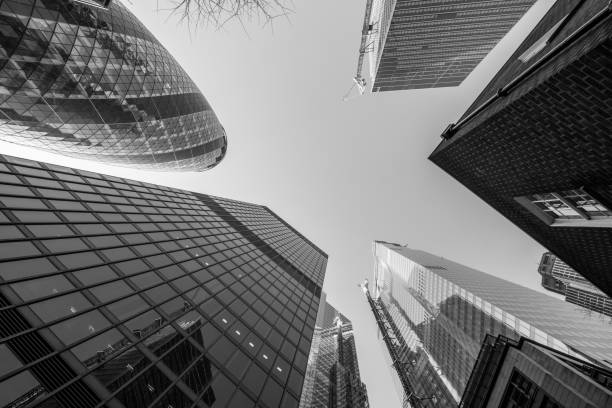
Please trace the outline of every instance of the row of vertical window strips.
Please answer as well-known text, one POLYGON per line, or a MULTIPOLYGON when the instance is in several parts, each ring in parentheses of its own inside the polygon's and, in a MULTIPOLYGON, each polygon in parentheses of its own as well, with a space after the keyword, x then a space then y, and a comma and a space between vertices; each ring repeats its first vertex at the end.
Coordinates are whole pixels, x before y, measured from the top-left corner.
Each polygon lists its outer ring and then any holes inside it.
MULTIPOLYGON (((312 274, 311 278, 320 286, 323 281, 325 259, 305 238, 300 237, 304 242, 304 244, 296 247, 296 252, 289 254, 291 259, 296 265, 312 274), (298 248, 301 251, 297 252, 298 248)), ((270 237, 271 231, 266 232, 257 225, 276 225, 277 227, 290 230, 275 217, 263 209, 257 207, 251 211, 247 212, 243 209, 240 211, 233 211, 230 206, 229 212, 236 217, 246 226, 276 249, 279 243, 266 239, 270 237)))
MULTIPOLYGON (((58 354, 66 350, 77 346, 89 340, 94 337, 102 334, 116 327, 116 324, 115 326, 104 329, 93 336, 89 336, 82 339, 75 343, 70 346, 56 352, 58 354)), ((152 336, 160 330, 165 327, 169 326, 172 322, 172 319, 163 325, 164 326, 160 325, 158 330, 143 336, 138 342, 139 343, 144 342, 148 338, 152 336)), ((180 316, 189 315, 187 312, 198 306, 200 306, 206 301, 210 299, 207 298, 198 304, 194 306, 188 306, 180 316)), ((130 316, 130 320, 134 320, 139 316, 143 315, 154 309, 150 308, 133 316, 130 316)), ((125 348, 122 351, 120 348, 120 352, 115 354, 111 359, 117 358, 117 357, 129 349, 125 348)), ((97 368, 103 364, 99 364, 93 366, 89 368, 89 372, 93 372, 97 368)), ((10 377, 17 374, 22 370, 18 370, 18 371, 10 373, 2 377, 10 377)), ((56 354, 46 356, 45 359, 49 358, 56 354)), ((133 344, 130 344, 131 347, 138 343, 133 344)), ((36 363, 40 363, 40 360, 36 362, 36 363)), ((55 322, 51 322, 52 325, 55 322)), ((30 367, 24 367, 25 369, 30 367)), ((104 304, 100 305, 103 306, 104 304)))
MULTIPOLYGON (((84 242, 78 240, 81 238, 88 238, 91 240, 98 238, 104 238, 109 237, 104 235, 77 235, 75 234, 63 239, 53 238, 49 239, 39 238, 22 238, 19 240, 12 240, 4 245, 10 245, 11 243, 28 242, 34 239, 50 246, 57 241, 71 241, 72 245, 76 241, 84 247, 76 251, 72 250, 65 251, 53 252, 53 255, 61 257, 72 254, 85 253, 91 253, 94 249, 101 249, 100 247, 96 248, 93 243, 94 248, 86 247, 84 242)), ((174 231, 170 230, 164 230, 171 235, 169 239, 167 235, 165 240, 151 241, 162 245, 174 243, 178 239, 182 241, 189 241, 189 238, 185 236, 179 237, 172 237, 173 233, 195 231, 195 229, 189 230, 179 229, 174 231)), ((11 280, 7 283, 17 283, 26 280, 57 275, 64 272, 57 272, 39 275, 35 275, 26 278, 11 280)), ((44 258, 46 256, 42 251, 37 249, 38 253, 33 256, 27 256, 10 258, 11 262, 16 262, 22 259, 44 258)), ((116 249, 124 249, 125 244, 118 240, 116 240, 117 245, 104 246, 102 250, 104 251, 116 249)), ((131 261, 140 259, 142 257, 130 255, 132 257, 120 258, 121 262, 116 261, 117 264, 125 264, 131 261)), ((17 221, 11 223, 9 227, 15 229, 14 231, 18 231, 16 225, 29 225, 29 228, 40 227, 40 224, 32 225, 26 224, 22 224, 17 221)), ((177 246, 166 253, 170 254, 183 252, 183 248, 177 246)), ((96 263, 87 264, 86 266, 91 267, 105 265, 104 261, 98 259, 96 263)), ((140 236, 140 233, 133 233, 131 234, 119 234, 127 236, 140 236)), ((185 248, 193 250, 197 250, 198 246, 191 248, 188 244, 185 248)), ((206 236, 211 237, 216 236, 214 233, 206 236)), ((223 244, 225 241, 218 241, 217 244, 223 244)), ((32 302, 25 302, 22 304, 27 304, 32 302)), ((110 236, 115 238, 115 234, 110 236)), ((159 232, 153 235, 159 235, 159 232)), ((21 231, 19 234, 24 235, 21 231)), ((209 244, 204 242, 201 244, 209 244)), ((80 224, 73 224, 78 226, 80 224)), ((137 247, 144 245, 137 245, 137 247)), ((32 249, 36 248, 34 245, 32 249)), ((199 238, 205 238, 203 236, 199 238)), ((134 245, 136 243, 130 243, 134 245)))
MULTIPOLYGON (((169 214, 168 206, 160 208, 167 211, 160 211, 158 207, 135 207, 130 205, 126 206, 121 204, 125 204, 163 206, 164 202, 160 201, 156 197, 146 194, 150 200, 135 199, 134 192, 123 190, 126 185, 116 186, 121 191, 122 196, 118 191, 108 187, 103 187, 107 184, 100 186, 100 182, 108 183, 102 180, 96 180, 92 182, 97 186, 95 192, 88 184, 75 184, 68 179, 64 185, 59 184, 62 180, 66 180, 66 174, 59 180, 52 179, 48 180, 39 178, 27 177, 28 174, 34 176, 51 178, 48 174, 34 173, 38 170, 18 167, 20 171, 26 175, 26 181, 30 184, 37 187, 41 193, 42 198, 56 199, 61 200, 67 197, 53 196, 53 190, 61 189, 62 190, 71 189, 75 190, 80 201, 96 201, 90 205, 97 206, 96 210, 102 213, 108 211, 103 208, 99 208, 102 204, 97 203, 108 201, 88 193, 96 193, 103 194, 107 197, 109 202, 116 205, 120 203, 118 207, 124 214, 144 212, 155 222, 162 222, 167 221, 162 218, 160 220, 160 214, 169 214), (47 183, 54 183, 52 186, 47 183), (155 197, 155 201, 150 199, 155 197)), ((284 231, 285 236, 295 235, 304 240, 305 246, 309 248, 308 254, 317 261, 316 265, 319 272, 324 269, 324 261, 323 256, 302 238, 298 234, 294 234, 279 221, 275 217, 270 216, 261 223, 265 225, 263 229, 253 224, 248 225, 250 229, 257 230, 258 234, 264 236, 268 230, 268 235, 276 232, 269 227, 274 220, 276 227, 284 231)), ((196 205, 177 204, 182 208, 201 210, 204 208, 197 197, 191 196, 195 198, 186 201, 196 205)), ((248 211, 254 211, 261 207, 253 205, 245 206, 248 211)), ((188 214, 186 211, 175 208, 173 213, 171 210, 170 213, 179 214, 188 214)), ((272 246, 277 245, 274 240, 270 240, 263 238, 272 246)), ((19 185, 21 183, 12 175, 13 179, 12 183, 19 185)), ((68 193, 68 200, 75 201, 74 197, 68 193)), ((32 196, 31 192, 27 192, 26 196, 32 196)), ((59 210, 64 209, 69 210, 74 208, 59 208, 59 210)), ((293 260, 291 254, 289 252, 289 259, 293 260)), ((149 221, 146 218, 139 221, 149 221)), ((210 213, 210 209, 206 209, 207 213, 210 213)), ((85 183, 81 180, 76 183, 85 183)), ((131 219, 136 216, 127 216, 131 219)), ((6 181, 11 184, 11 179, 6 181)), ((219 199, 215 197, 215 202, 219 199)), ((226 199, 224 203, 229 203, 226 199)), ((277 231, 276 236, 280 236, 277 231)), ((139 196, 145 196, 144 193, 139 196)), ((308 262, 312 264, 313 260, 308 262)), ((0 172, 4 169, 0 168, 0 172)), ((135 222, 139 220, 132 220, 135 222)))
POLYGON ((565 293, 566 297, 566 301, 575 304, 584 308, 586 313, 593 311, 612 317, 612 299, 603 294, 593 293, 569 283, 565 293))
POLYGON ((605 206, 582 189, 571 190, 531 195, 529 199, 540 209, 554 218, 569 219, 599 219, 612 218, 612 211, 605 206))
MULTIPOLYGON (((266 231, 259 226, 264 225, 270 225, 274 224, 281 228, 287 228, 274 216, 260 207, 247 210, 243 207, 234 206, 227 200, 223 200, 223 204, 227 211, 229 212, 242 222, 245 226, 254 232, 271 246, 276 249, 281 244, 269 239, 272 232, 270 230, 266 231)), ((320 286, 323 282, 325 269, 325 259, 318 250, 313 247, 308 240, 300 236, 303 241, 303 245, 294 246, 295 252, 283 254, 302 270, 308 272, 310 278, 320 286)))
MULTIPOLYGON (((129 205, 116 205, 118 204, 130 204, 135 203, 149 205, 162 205, 165 203, 157 201, 147 201, 128 197, 130 201, 125 198, 126 192, 122 191, 125 196, 118 195, 118 191, 104 187, 96 187, 96 192, 88 185, 78 185, 74 183, 66 183, 65 186, 69 189, 75 189, 79 201, 96 201, 87 203, 94 210, 103 215, 107 212, 118 212, 106 204, 99 204, 100 201, 105 203, 108 201, 117 206, 122 214, 127 214, 128 219, 133 222, 152 222, 185 221, 186 219, 180 220, 176 217, 165 219, 163 214, 168 214, 168 211, 161 211, 156 207, 136 207, 129 205), (88 192, 105 194, 106 199, 89 194, 88 192), (134 212, 139 215, 129 215, 134 212), (84 187, 88 187, 83 194, 84 187), (146 210, 147 219, 144 214, 146 210), (105 205, 107 208, 100 207, 105 205)), ((6 175, 3 180, 8 184, 14 184, 12 196, 24 196, 26 200, 17 198, 12 200, 15 206, 31 207, 30 210, 42 209, 48 209, 37 199, 42 198, 50 199, 58 211, 74 212, 77 216, 87 210, 82 205, 71 203, 75 198, 65 191, 58 193, 57 189, 66 190, 58 182, 62 180, 49 180, 26 177, 26 181, 36 187, 41 196, 36 196, 26 188, 21 186, 21 181, 14 175, 6 175), (48 185, 49 181, 57 185, 48 185), (57 196, 63 192, 64 196, 57 196)), ((322 257, 317 251, 310 251, 310 255, 317 259, 317 269, 322 271, 324 264, 322 257)), ((278 226, 284 231, 284 236, 297 236, 278 222, 278 226)), ((99 222, 97 219, 71 219, 72 222, 99 222)), ((23 172, 30 174, 36 170, 18 167, 23 172)), ((270 234, 275 232, 269 228, 258 228, 258 232, 269 231, 270 234)), ((189 214, 184 210, 179 212, 175 208, 174 214, 189 214)), ((203 207, 201 203, 194 209, 201 210, 203 207)), ((112 222, 112 217, 103 220, 107 222, 112 222)), ((272 240, 270 245, 278 245, 272 240)), ((189 208, 189 206, 180 205, 184 208, 189 208)), ((167 206, 161 210, 169 210, 167 206)), ((117 221, 125 222, 125 218, 117 221)), ((32 174, 36 176, 43 177, 39 174, 32 174)), ((276 231, 276 236, 281 236, 276 231)), ((288 258, 291 259, 291 251, 288 258)), ((210 210, 206 209, 208 215, 210 210)), ((51 177, 46 174, 44 177, 51 177)), ((0 171, 5 170, 0 167, 0 171)))

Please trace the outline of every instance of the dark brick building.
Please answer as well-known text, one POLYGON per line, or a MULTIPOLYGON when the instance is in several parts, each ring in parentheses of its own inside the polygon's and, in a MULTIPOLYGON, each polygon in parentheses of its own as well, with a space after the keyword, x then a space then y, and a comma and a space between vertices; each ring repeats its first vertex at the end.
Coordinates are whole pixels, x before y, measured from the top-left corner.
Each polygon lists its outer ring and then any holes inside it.
POLYGON ((431 155, 430 159, 607 294, 612 295, 612 11, 608 0, 576 1, 570 0, 556 3, 489 84, 457 124, 450 125, 442 135, 444 139, 431 155))

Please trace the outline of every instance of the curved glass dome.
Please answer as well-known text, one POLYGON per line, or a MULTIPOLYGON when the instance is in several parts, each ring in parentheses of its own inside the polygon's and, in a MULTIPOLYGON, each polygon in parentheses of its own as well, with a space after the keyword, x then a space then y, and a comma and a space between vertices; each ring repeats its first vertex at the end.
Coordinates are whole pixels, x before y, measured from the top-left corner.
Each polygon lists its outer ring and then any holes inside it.
POLYGON ((150 169, 200 171, 213 167, 224 157, 227 146, 225 132, 204 96, 182 68, 136 17, 117 0, 106 9, 67 0, 2 0, 0 4, 0 140, 34 147, 73 157, 113 163, 118 165, 150 169))

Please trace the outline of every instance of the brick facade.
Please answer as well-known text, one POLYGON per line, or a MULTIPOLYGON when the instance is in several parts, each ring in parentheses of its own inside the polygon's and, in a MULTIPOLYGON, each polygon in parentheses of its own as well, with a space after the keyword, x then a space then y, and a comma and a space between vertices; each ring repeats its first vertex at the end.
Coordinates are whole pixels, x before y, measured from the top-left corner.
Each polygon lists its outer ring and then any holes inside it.
MULTIPOLYGON (((564 227, 547 225, 515 201, 515 197, 533 194, 561 191, 584 187, 611 209, 612 204, 612 68, 612 17, 609 12, 603 19, 505 96, 499 98, 459 129, 453 137, 442 142, 431 155, 430 159, 536 240, 609 295, 612 295, 612 228, 564 227)), ((576 1, 557 2, 465 114, 471 112, 505 85, 606 7, 608 2, 593 0, 575 9, 576 1), (570 17, 547 47, 526 63, 519 61, 520 56, 568 13, 570 17)))

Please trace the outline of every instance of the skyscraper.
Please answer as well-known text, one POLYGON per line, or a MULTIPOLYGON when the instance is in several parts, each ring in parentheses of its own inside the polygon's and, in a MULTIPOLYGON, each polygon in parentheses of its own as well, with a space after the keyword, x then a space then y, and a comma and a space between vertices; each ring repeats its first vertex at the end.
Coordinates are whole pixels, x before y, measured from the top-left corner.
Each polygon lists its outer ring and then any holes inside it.
POLYGON ((542 286, 552 291, 565 295, 566 301, 596 312, 601 313, 612 317, 612 299, 606 295, 552 253, 548 252, 542 256, 538 271, 542 278, 542 286))
POLYGON ((366 388, 360 379, 357 356, 353 332, 352 323, 325 300, 325 294, 322 295, 310 352, 308 359, 308 366, 300 403, 300 408, 369 408, 366 388))
POLYGON ((0 140, 38 148, 65 155, 142 168, 202 171, 214 166, 224 157, 227 146, 225 131, 202 93, 169 53, 134 15, 119 1, 112 2, 93 0, 76 2, 71 0, 5 0, 0 3, 0 140))
POLYGON ((72 408, 106 407, 129 408, 154 407, 298 407, 318 310, 328 256, 266 207, 211 196, 12 157, 0 156, 0 362, 0 405, 15 408, 34 406, 72 408))
POLYGON ((443 140, 430 157, 432 161, 608 295, 612 296, 612 165, 610 160, 612 117, 608 108, 612 99, 612 10, 606 0, 581 1, 557 1, 458 122, 449 126, 442 136, 443 140))
POLYGON ((357 77, 361 78, 367 62, 370 77, 365 80, 372 83, 371 90, 375 92, 423 88, 446 87, 459 85, 498 42, 526 12, 535 0, 492 0, 488 1, 470 0, 440 0, 433 2, 409 0, 368 0, 363 25, 357 77))
POLYGON ((400 389, 405 400, 412 392, 420 397, 423 407, 434 406, 431 398, 436 397, 436 407, 455 407, 464 390, 486 334, 502 335, 515 340, 522 336, 594 364, 612 365, 612 326, 609 319, 602 315, 590 316, 576 310, 573 305, 428 253, 385 242, 374 242, 375 265, 374 296, 395 331, 394 365, 404 368, 411 390, 400 389))

